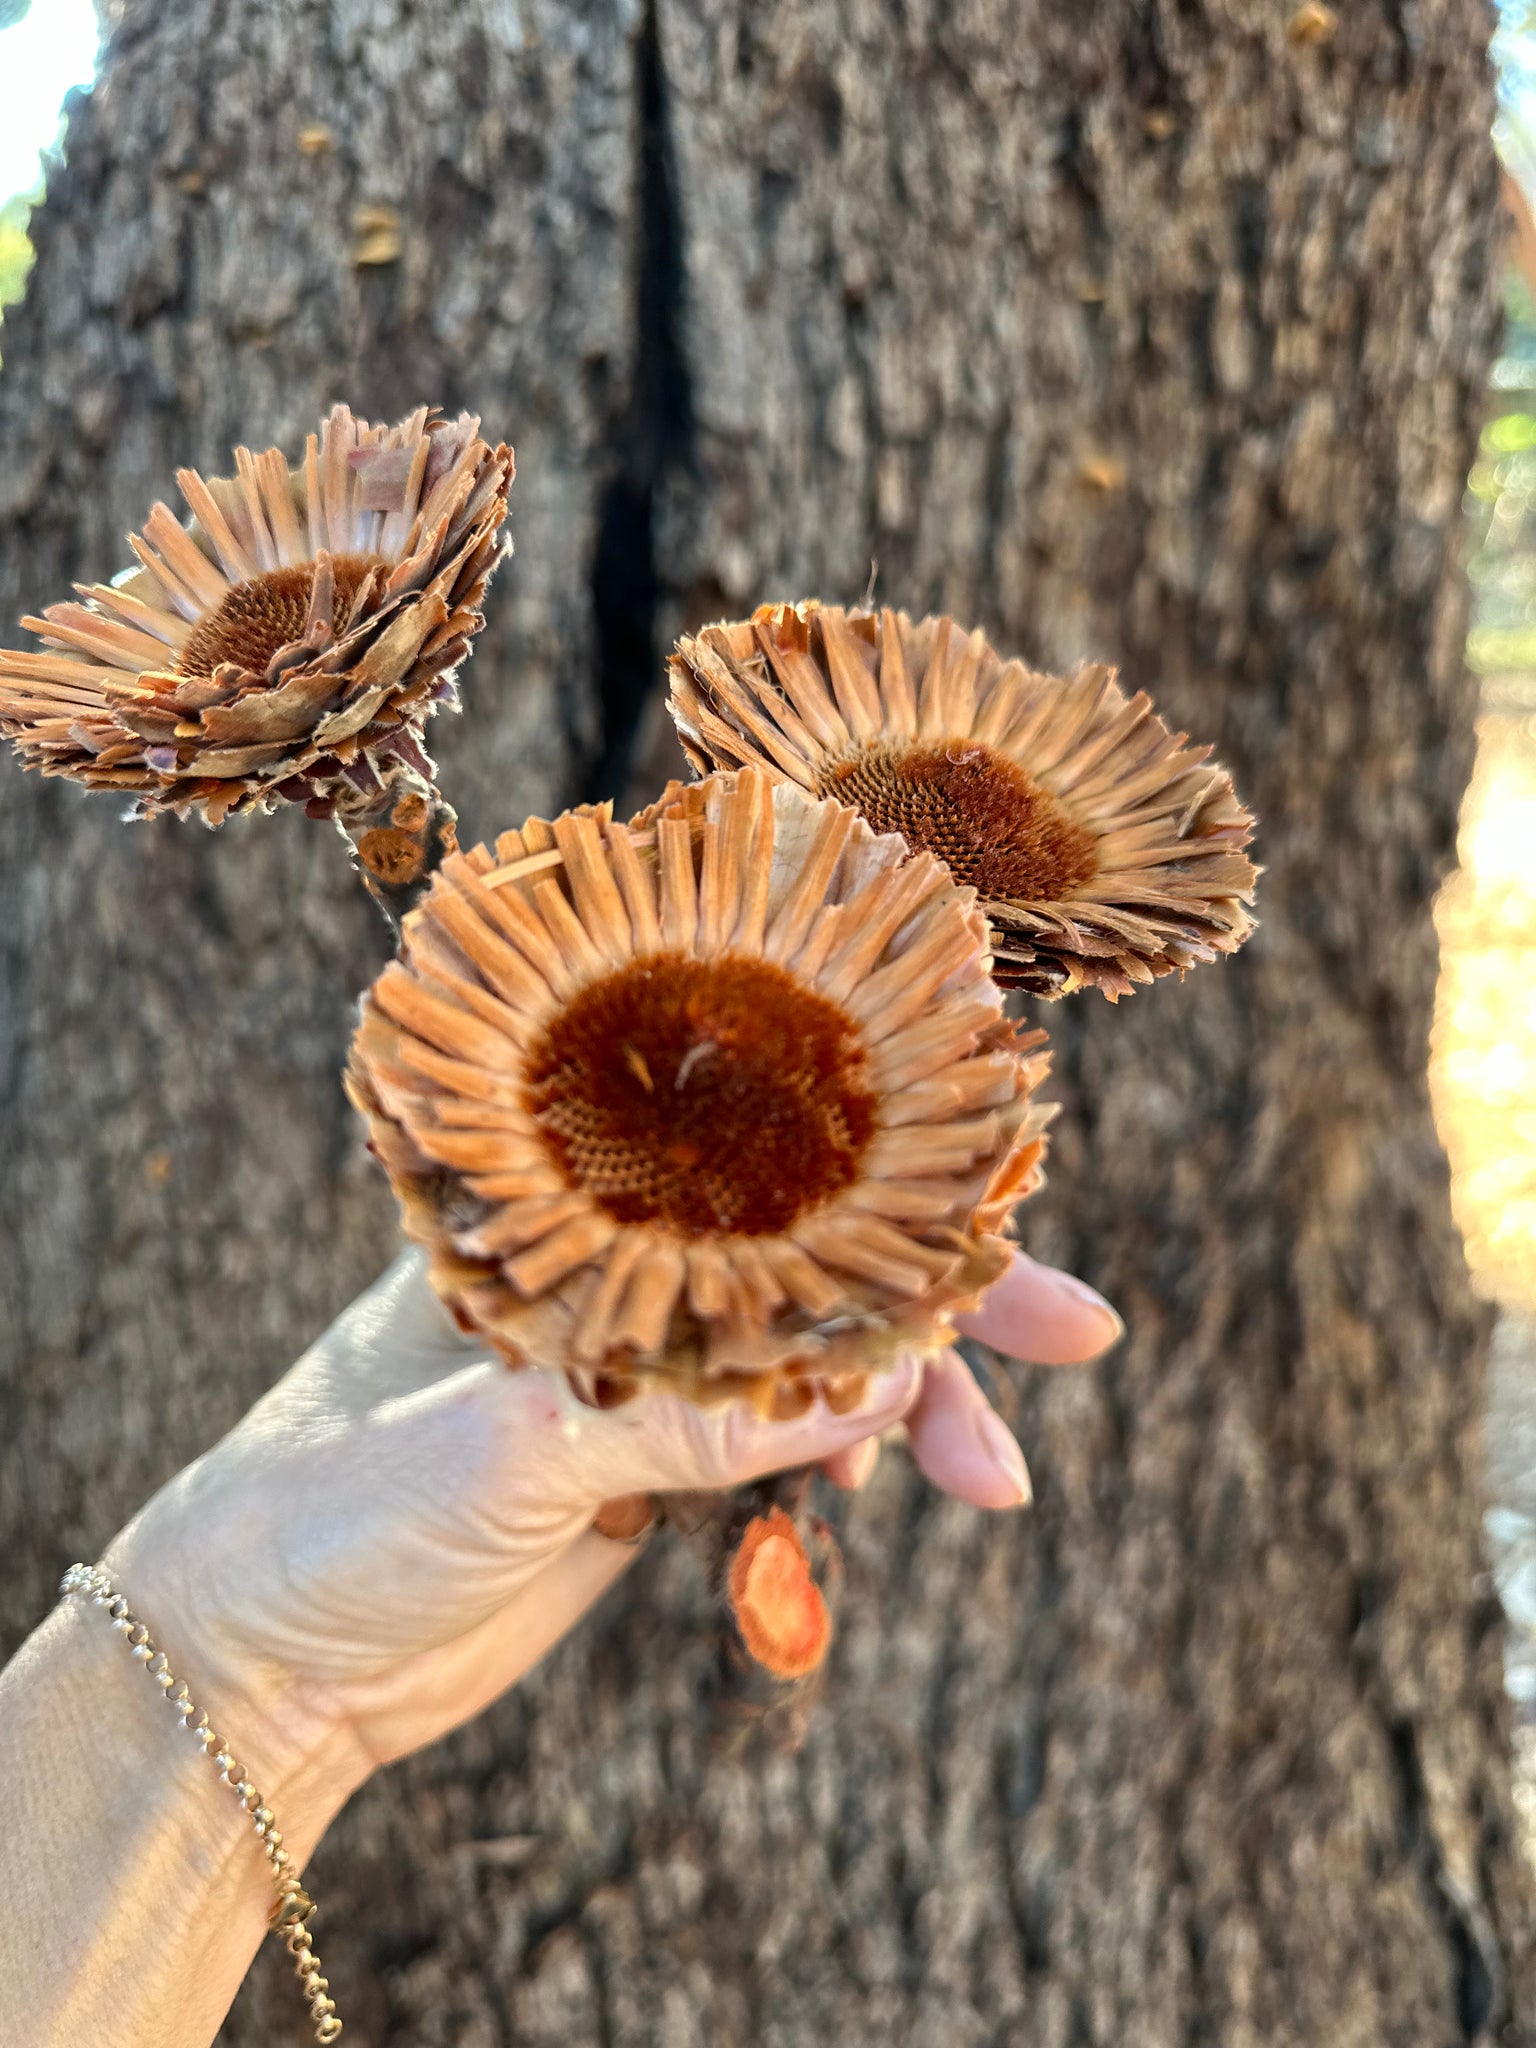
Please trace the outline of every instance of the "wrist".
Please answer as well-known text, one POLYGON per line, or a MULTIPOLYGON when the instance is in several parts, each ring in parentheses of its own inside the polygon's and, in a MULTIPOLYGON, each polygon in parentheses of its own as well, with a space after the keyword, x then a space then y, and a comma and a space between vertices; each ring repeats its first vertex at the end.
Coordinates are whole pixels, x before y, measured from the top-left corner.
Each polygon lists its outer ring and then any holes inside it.
MULTIPOLYGON (((372 1763, 344 1717, 334 1709, 323 1689, 303 1683, 244 1625, 237 1581, 221 1571, 200 1569, 195 1546, 146 1513, 111 1543, 100 1562, 188 1690, 196 1719, 204 1714, 240 1767, 234 1775, 252 1783, 274 1815, 296 1867, 305 1862, 338 1811, 371 1773, 372 1763)), ((218 1784, 213 1754, 202 1761, 210 1780, 218 1784)), ((146 1681, 145 1691, 152 1705, 156 1688, 146 1681)))
MULTIPOLYGON (((232 1758, 209 1757, 155 1641, 114 1581, 83 1566, 66 1577, 67 1595, 0 1674, 0 1879, 8 1904, 0 1942, 0 2036, 7 2040, 88 2041, 112 2048, 152 2039, 178 2045, 211 2040, 266 1930, 279 1917, 320 2041, 340 2031, 306 1922, 312 1909, 299 1866, 338 1800, 298 1775, 285 1780, 283 1817, 297 1816, 293 1835, 260 1807, 257 1782, 235 1778, 232 1758), (103 1968, 103 1957, 129 1961, 126 1972, 103 1968)), ((242 1750, 241 1775, 255 1769, 242 1750)))

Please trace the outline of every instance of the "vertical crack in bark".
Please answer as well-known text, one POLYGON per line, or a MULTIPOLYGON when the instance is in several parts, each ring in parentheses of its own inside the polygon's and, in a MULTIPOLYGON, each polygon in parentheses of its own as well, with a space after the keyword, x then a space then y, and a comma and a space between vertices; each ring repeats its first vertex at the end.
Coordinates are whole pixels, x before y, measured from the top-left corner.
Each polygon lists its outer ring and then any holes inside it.
POLYGON ((1387 1730, 1400 1790, 1405 1844, 1418 1866, 1427 1904, 1443 1932, 1452 1967, 1457 2019, 1462 2039, 1470 2045, 1485 2042, 1495 2034, 1504 2015, 1505 1999, 1499 1945, 1476 1906, 1464 1898, 1447 1871, 1430 1814, 1415 1730, 1408 1720, 1398 1719, 1387 1730))
POLYGON ((645 704, 661 675, 656 623, 661 588, 656 539, 658 500, 670 475, 688 464, 692 442, 692 398, 681 335, 685 276, 683 235, 655 0, 648 1, 636 51, 639 219, 633 371, 629 401, 618 431, 618 463, 603 500, 591 575, 596 659, 597 732, 593 750, 577 776, 580 798, 593 801, 620 792, 645 704))

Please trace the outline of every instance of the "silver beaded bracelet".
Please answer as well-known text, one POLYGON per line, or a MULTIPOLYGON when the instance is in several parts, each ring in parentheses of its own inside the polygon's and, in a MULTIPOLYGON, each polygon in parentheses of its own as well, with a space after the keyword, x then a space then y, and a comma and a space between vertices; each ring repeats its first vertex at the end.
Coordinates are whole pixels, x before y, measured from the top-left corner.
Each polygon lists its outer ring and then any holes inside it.
POLYGON ((207 1714, 197 1711, 185 1683, 178 1682, 164 1655, 102 1567, 76 1563, 65 1573, 60 1586, 61 1596, 78 1596, 105 1610, 114 1628, 124 1636, 133 1656, 142 1662, 185 1728, 205 1752, 246 1813, 268 1861, 277 1896, 269 1923, 292 1955, 302 1991, 308 2002, 317 2043, 334 2043, 344 2030, 313 1944, 308 1924, 316 1909, 288 1855, 272 1814, 227 1745, 210 1726, 207 1714))

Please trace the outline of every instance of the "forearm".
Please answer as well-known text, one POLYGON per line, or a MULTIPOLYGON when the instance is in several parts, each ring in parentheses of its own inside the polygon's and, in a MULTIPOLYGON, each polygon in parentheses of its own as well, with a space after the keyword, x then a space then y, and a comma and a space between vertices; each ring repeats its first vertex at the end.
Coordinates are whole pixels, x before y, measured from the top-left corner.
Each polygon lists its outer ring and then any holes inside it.
MULTIPOLYGON (((847 1455, 904 1416, 918 1466, 960 1498, 1002 1508, 1028 1491, 1018 1453, 956 1355, 875 1375, 864 1402, 840 1414, 819 1401, 795 1421, 769 1422, 741 1403, 709 1409, 657 1394, 610 1411, 582 1405, 562 1379, 475 1350, 448 1320, 412 1256, 354 1305, 226 1439, 167 1485, 110 1547, 102 1562, 272 1811, 296 1875, 336 1811, 372 1770, 442 1736, 518 1681, 627 1568, 635 1552, 592 1526, 601 1503, 637 1493, 712 1491, 816 1461, 856 1485, 847 1455)), ((69 1600, 0 1672, 0 2043, 5 2048, 208 2048, 266 1929, 276 1889, 250 1819, 102 1605, 69 1600)), ((996 1322, 974 1333, 1006 1346, 1016 1324, 1041 1330, 1047 1357, 1086 1356, 1102 1347, 1114 1313, 1023 1262, 994 1290, 996 1322)))
MULTIPOLYGON (((274 1894, 266 1860, 240 1805, 100 1609, 68 1601, 44 1623, 0 1675, 0 1971, 0 2041, 28 2048, 208 2048, 266 1931, 274 1894)), ((284 1830, 284 1845, 300 1868, 349 1787, 328 1777, 317 1767, 284 1766, 282 1786, 255 1777, 284 1830)), ((233 1743, 241 1737, 213 1700, 200 1700, 190 1666, 183 1661, 194 1696, 233 1743)))

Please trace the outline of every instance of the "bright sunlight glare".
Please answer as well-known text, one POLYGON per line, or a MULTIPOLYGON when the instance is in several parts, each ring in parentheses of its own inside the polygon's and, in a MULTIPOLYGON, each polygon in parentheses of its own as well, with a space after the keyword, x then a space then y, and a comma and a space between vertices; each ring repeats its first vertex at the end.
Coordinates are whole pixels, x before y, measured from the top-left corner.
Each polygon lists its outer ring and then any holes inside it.
POLYGON ((1443 951, 1432 1076, 1441 1133, 1453 1168, 1452 1197, 1473 1270, 1484 1289, 1504 1305, 1536 1314, 1536 876, 1530 852, 1536 830, 1536 717, 1523 701, 1511 707, 1488 709, 1480 721, 1477 761, 1460 823, 1461 868, 1442 889, 1436 915, 1443 951))
POLYGON ((31 192, 40 181, 40 152, 52 144, 57 135, 63 98, 71 88, 92 83, 98 47, 98 26, 94 0, 35 0, 18 24, 0 33, 0 203, 15 194, 31 192))

